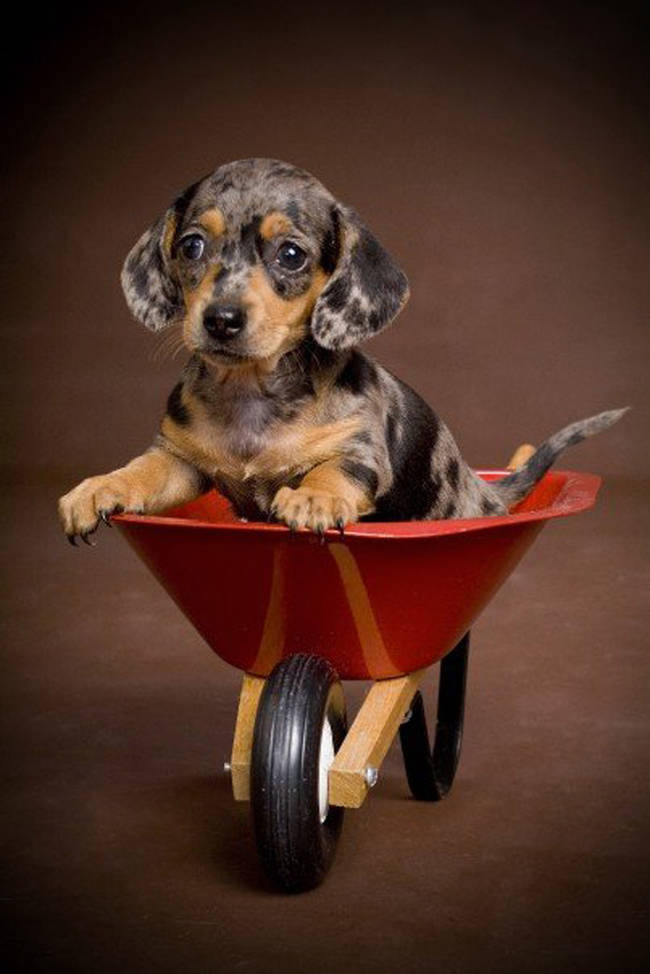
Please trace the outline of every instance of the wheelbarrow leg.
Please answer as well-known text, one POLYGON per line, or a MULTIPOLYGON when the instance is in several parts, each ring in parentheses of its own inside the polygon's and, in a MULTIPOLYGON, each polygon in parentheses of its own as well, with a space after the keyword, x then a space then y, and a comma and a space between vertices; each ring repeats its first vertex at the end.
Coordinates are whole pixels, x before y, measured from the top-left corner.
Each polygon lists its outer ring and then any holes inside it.
POLYGON ((430 746, 422 695, 418 690, 414 695, 409 714, 400 726, 399 732, 408 783, 414 797, 419 800, 438 801, 445 797, 451 787, 460 757, 464 712, 465 693, 469 646, 469 631, 459 642, 454 649, 443 658, 440 665, 436 727, 433 750, 430 746))
POLYGON ((250 796, 250 769, 255 720, 261 695, 265 684, 265 679, 246 673, 243 678, 240 696, 230 764, 231 781, 234 799, 240 801, 248 801, 250 796))

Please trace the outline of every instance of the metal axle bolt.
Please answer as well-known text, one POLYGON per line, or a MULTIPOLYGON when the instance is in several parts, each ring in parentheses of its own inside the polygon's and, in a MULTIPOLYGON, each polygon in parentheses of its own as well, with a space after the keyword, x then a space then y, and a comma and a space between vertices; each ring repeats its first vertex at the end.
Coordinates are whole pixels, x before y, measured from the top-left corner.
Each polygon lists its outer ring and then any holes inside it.
POLYGON ((378 770, 376 767, 368 765, 365 769, 364 773, 364 777, 366 784, 368 788, 372 788, 376 785, 378 778, 378 770))

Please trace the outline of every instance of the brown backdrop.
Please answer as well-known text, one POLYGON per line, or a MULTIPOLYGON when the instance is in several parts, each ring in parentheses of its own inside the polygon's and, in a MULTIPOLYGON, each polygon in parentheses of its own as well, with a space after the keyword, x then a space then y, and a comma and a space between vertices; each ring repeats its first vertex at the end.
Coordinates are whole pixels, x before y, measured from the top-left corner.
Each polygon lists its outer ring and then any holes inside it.
POLYGON ((4 370, 8 547, 9 892, 19 969, 220 969, 329 970, 434 969, 438 961, 457 971, 588 970, 608 961, 630 971, 645 951, 641 921, 646 810, 644 740, 643 489, 647 476, 648 159, 647 32, 642 4, 442 4, 391 10, 280 4, 234 11, 216 3, 132 8, 114 4, 101 13, 41 12, 10 40, 12 100, 5 128, 4 370), (283 158, 305 167, 361 213, 409 275, 413 296, 404 314, 369 350, 425 396, 450 424, 471 463, 496 466, 522 438, 537 441, 566 422, 615 405, 636 407, 617 428, 576 450, 565 463, 605 474, 607 487, 597 514, 549 533, 484 618, 464 770, 454 799, 434 810, 406 803, 397 754, 388 761, 385 786, 354 822, 329 885, 298 903, 260 892, 243 811, 231 805, 224 780, 211 777, 218 751, 227 754, 238 676, 213 659, 121 543, 105 532, 97 551, 68 552, 53 521, 54 498, 81 477, 114 467, 147 447, 182 361, 156 357, 159 340, 130 320, 117 279, 125 252, 177 191, 224 161, 253 155, 283 158))

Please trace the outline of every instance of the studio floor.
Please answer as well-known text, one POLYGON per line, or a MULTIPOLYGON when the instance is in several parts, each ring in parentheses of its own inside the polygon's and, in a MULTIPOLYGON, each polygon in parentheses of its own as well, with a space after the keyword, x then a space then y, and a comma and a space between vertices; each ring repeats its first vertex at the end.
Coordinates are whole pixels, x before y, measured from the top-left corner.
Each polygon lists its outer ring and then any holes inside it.
MULTIPOLYGON (((297 898, 274 893, 258 870, 246 805, 234 803, 222 765, 229 755, 240 676, 212 654, 115 531, 102 530, 96 549, 71 549, 57 530, 54 500, 67 483, 12 487, 4 497, 13 515, 5 535, 8 606, 5 617, 4 790, 4 912, 8 917, 12 970, 52 972, 173 971, 446 972, 637 972, 648 952, 648 674, 645 540, 648 528, 643 485, 613 480, 602 489, 596 511, 549 526, 474 628, 463 755, 453 792, 442 804, 420 804, 409 798, 397 744, 390 751, 377 786, 362 810, 347 812, 336 862, 323 887, 297 898)), ((349 711, 357 708, 365 685, 346 685, 349 711)), ((435 674, 431 672, 425 694, 431 712, 435 674)))

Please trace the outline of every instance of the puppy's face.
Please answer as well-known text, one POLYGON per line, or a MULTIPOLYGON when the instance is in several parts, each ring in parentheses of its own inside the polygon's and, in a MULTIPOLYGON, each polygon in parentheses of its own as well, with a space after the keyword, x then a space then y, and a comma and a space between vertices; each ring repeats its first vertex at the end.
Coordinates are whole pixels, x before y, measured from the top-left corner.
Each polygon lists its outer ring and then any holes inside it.
POLYGON ((211 359, 234 365, 254 360, 276 360, 305 337, 313 307, 335 268, 336 225, 322 198, 303 197, 298 205, 289 180, 284 180, 283 193, 270 200, 251 190, 201 193, 199 204, 183 217, 170 242, 170 268, 182 291, 185 312, 183 322, 185 343, 191 350, 211 359))
POLYGON ((127 300, 136 315, 151 327, 159 328, 173 321, 182 321, 186 346, 207 359, 232 366, 265 360, 272 364, 310 333, 323 345, 332 349, 348 346, 385 326, 397 312, 407 296, 407 280, 353 213, 340 205, 316 179, 291 165, 267 160, 247 160, 224 166, 199 183, 189 188, 138 242, 126 260, 122 280, 127 300))

